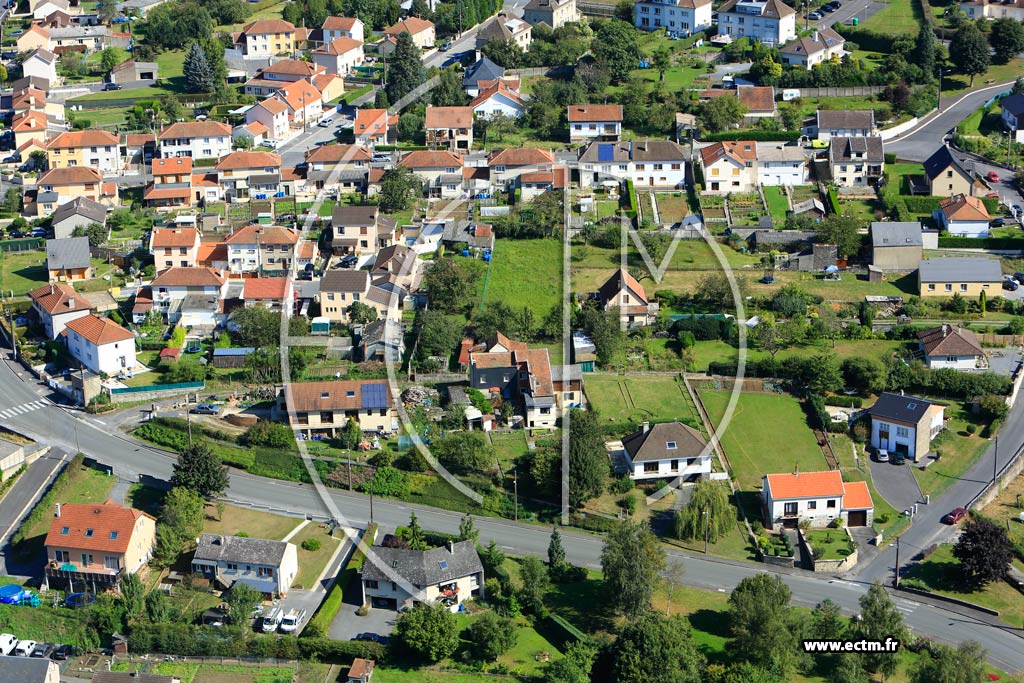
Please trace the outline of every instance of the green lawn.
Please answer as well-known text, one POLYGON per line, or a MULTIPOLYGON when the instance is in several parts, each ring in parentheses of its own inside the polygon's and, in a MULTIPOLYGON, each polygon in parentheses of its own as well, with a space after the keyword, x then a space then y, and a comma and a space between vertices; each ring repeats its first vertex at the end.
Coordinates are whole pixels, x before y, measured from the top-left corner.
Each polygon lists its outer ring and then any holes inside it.
MULTIPOLYGON (((973 88, 975 89, 996 83, 1012 82, 1024 69, 1024 61, 1014 58, 1007 64, 993 64, 986 73, 975 78, 973 88)), ((969 77, 961 75, 946 76, 943 80, 943 97, 960 95, 972 89, 969 77)))
POLYGON ((13 290, 15 297, 24 295, 29 291, 47 283, 46 258, 45 252, 40 250, 28 250, 19 252, 7 252, 0 255, 0 288, 6 294, 13 290))
POLYGON ((293 517, 288 517, 225 504, 223 516, 218 516, 215 507, 207 507, 203 531, 207 533, 230 535, 244 533, 253 538, 263 538, 273 540, 280 540, 293 530, 303 520, 293 517))
POLYGON ((562 286, 562 246, 560 241, 555 239, 539 239, 525 240, 497 239, 488 275, 481 279, 483 303, 501 301, 518 310, 524 306, 530 307, 538 323, 561 300, 562 286))
POLYGON ((588 374, 585 379, 585 392, 592 408, 598 412, 602 421, 615 422, 653 420, 662 422, 679 419, 696 417, 685 388, 681 382, 672 377, 661 376, 629 377, 588 374))
MULTIPOLYGON (((791 472, 798 467, 801 472, 826 470, 824 457, 807 423, 807 417, 798 401, 789 395, 753 393, 741 393, 731 421, 721 438, 721 442, 733 470, 733 475, 738 487, 744 491, 760 490, 763 475, 770 473, 791 472)), ((724 415, 731 392, 703 390, 699 392, 709 416, 717 427, 724 415)))
POLYGON ((802 532, 806 540, 813 548, 815 559, 826 560, 842 560, 851 554, 851 542, 846 532, 841 529, 820 529, 818 530, 806 530, 802 532))
MULTIPOLYGON (((532 627, 526 619, 521 617, 512 623, 517 636, 515 645, 507 652, 498 658, 494 666, 501 667, 518 675, 526 676, 539 674, 543 669, 543 664, 537 656, 545 653, 552 661, 561 658, 561 654, 558 649, 532 627)), ((463 638, 468 640, 468 634, 465 630, 484 613, 483 612, 457 614, 460 626, 464 629, 462 633, 463 638)), ((376 672, 373 679, 376 681, 376 672)))
POLYGON ((887 6, 860 24, 861 27, 883 33, 901 35, 917 35, 924 20, 919 3, 915 0, 890 0, 887 6))
POLYGON ((915 175, 920 176, 924 175, 923 165, 916 163, 898 163, 894 164, 887 164, 885 168, 888 183, 892 186, 896 187, 901 194, 906 194, 908 189, 905 180, 905 176, 915 175))
POLYGON ((528 452, 525 431, 518 430, 509 432, 502 432, 492 431, 489 435, 498 461, 502 470, 507 471, 511 469, 519 458, 528 452))
POLYGON ((672 223, 679 222, 688 215, 689 211, 688 199, 685 193, 680 192, 666 193, 657 193, 656 199, 660 216, 662 223, 672 223))
POLYGON ((311 522, 289 540, 297 547, 299 571, 295 579, 295 585, 309 590, 313 587, 342 540, 331 536, 315 522, 311 522), (302 542, 308 539, 318 539, 321 543, 319 550, 313 551, 307 550, 302 547, 302 542))
POLYGON ((782 193, 782 188, 775 186, 764 186, 763 190, 766 201, 774 223, 778 225, 784 224, 785 222, 789 206, 787 199, 782 193))
POLYGON ((944 490, 967 471, 990 444, 989 440, 978 435, 982 430, 983 423, 971 412, 969 404, 937 399, 948 404, 945 413, 947 420, 946 428, 931 444, 932 452, 941 453, 941 458, 923 471, 914 466, 913 471, 924 494, 935 496, 944 490), (967 424, 975 424, 978 429, 974 436, 967 432, 967 424))

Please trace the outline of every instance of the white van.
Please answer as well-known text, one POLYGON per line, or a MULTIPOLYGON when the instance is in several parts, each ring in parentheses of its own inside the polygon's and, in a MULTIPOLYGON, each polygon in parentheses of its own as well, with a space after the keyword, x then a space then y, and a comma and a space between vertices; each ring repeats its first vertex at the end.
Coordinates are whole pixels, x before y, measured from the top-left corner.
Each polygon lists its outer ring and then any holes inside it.
POLYGON ((20 640, 14 650, 14 656, 23 657, 30 657, 32 652, 35 650, 37 644, 36 641, 30 640, 20 640))
POLYGON ((275 632, 280 625, 284 615, 281 608, 274 608, 270 613, 264 616, 261 626, 261 630, 266 633, 275 632))
POLYGON ((18 640, 13 634, 4 633, 0 635, 0 655, 7 656, 12 655, 18 643, 18 640))
POLYGON ((299 626, 304 618, 306 613, 304 609, 293 609, 283 618, 279 628, 282 633, 291 633, 296 632, 299 626))

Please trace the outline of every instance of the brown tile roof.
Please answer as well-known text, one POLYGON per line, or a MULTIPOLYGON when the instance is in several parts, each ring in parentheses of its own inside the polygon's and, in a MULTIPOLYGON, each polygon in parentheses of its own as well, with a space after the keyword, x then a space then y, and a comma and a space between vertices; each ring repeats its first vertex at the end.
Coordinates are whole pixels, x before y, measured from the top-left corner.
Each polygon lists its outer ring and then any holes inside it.
POLYGON ((279 277, 275 278, 248 278, 244 280, 243 293, 243 298, 247 300, 253 299, 258 300, 268 299, 280 301, 284 298, 288 288, 289 279, 285 277, 279 277))
POLYGON ((45 133, 47 122, 45 114, 41 111, 33 110, 29 110, 15 116, 12 120, 11 128, 16 132, 38 130, 45 133))
POLYGON ((273 115, 278 114, 287 110, 287 105, 279 99, 272 97, 267 98, 256 105, 266 110, 273 115))
POLYGON ((813 34, 794 40, 779 49, 780 53, 806 56, 839 46, 840 48, 846 40, 830 27, 820 27, 813 34))
POLYGON ((737 90, 737 95, 740 102, 747 108, 749 112, 767 112, 775 110, 774 92, 774 88, 770 86, 740 86, 737 90))
MULTIPOLYGON (((760 16, 768 18, 776 18, 776 19, 795 14, 795 10, 787 5, 781 0, 767 0, 761 12, 760 16)), ((731 12, 739 2, 741 0, 729 0, 718 9, 719 13, 731 12)))
POLYGON ((291 245, 298 243, 299 233, 295 229, 278 226, 249 225, 235 231, 224 240, 226 244, 244 244, 291 245))
POLYGON ((260 69, 260 73, 277 73, 307 77, 319 72, 325 68, 313 63, 291 59, 282 59, 260 69))
POLYGON ((558 189, 566 187, 569 181, 569 176, 568 167, 559 165, 547 171, 541 171, 521 174, 520 181, 526 183, 547 183, 551 184, 553 189, 558 189))
POLYGON ((385 35, 397 37, 403 32, 407 32, 411 35, 415 35, 423 31, 435 27, 432 22, 416 17, 411 16, 400 21, 384 30, 385 35))
POLYGON ((526 352, 526 363, 529 374, 530 389, 533 396, 553 396, 554 392, 551 377, 549 354, 546 348, 531 349, 526 352))
POLYGON ((67 322, 66 327, 77 333, 92 344, 99 346, 134 339, 133 333, 109 319, 94 314, 81 317, 67 322))
POLYGON ((91 306, 84 296, 77 294, 71 286, 64 284, 53 284, 43 286, 29 292, 29 296, 37 306, 51 315, 74 311, 89 310, 91 306))
POLYGON ((602 301, 613 303, 617 301, 619 292, 623 289, 627 289, 643 301, 648 302, 645 291, 641 284, 631 275, 624 268, 620 268, 600 287, 599 294, 602 301))
POLYGON ((280 19, 264 19, 256 21, 244 26, 243 31, 244 34, 268 34, 293 33, 296 28, 293 23, 280 19))
POLYGON ((408 168, 446 168, 453 167, 461 169, 463 165, 463 159, 461 155, 449 151, 441 150, 417 150, 405 154, 397 165, 408 168))
POLYGON ((369 679, 375 666, 375 661, 359 658, 355 658, 349 671, 348 676, 350 678, 365 678, 369 679))
POLYGON ((85 130, 83 131, 71 131, 62 133, 53 138, 46 143, 47 149, 59 149, 98 146, 118 146, 118 138, 110 132, 99 130, 85 130))
POLYGON ((425 121, 424 125, 426 129, 443 128, 471 128, 473 124, 473 108, 468 106, 456 106, 440 107, 428 106, 425 111, 425 121))
POLYGON ((125 142, 126 146, 143 146, 148 143, 155 142, 155 136, 151 133, 130 133, 125 135, 125 142))
POLYGON ((502 82, 505 86, 505 87, 517 93, 520 92, 521 80, 517 78, 506 78, 502 77, 497 79, 479 79, 476 84, 479 91, 481 91, 492 88, 502 82))
POLYGON ((151 242, 154 248, 165 248, 186 247, 190 248, 194 246, 198 240, 199 236, 199 231, 195 228, 154 228, 151 242))
POLYGON ((322 30, 352 31, 355 26, 357 19, 346 17, 328 16, 324 21, 322 25, 322 30))
POLYGON ((568 122, 586 122, 623 121, 622 105, 596 104, 589 105, 570 105, 568 108, 568 122))
POLYGON ((470 106, 475 107, 500 94, 504 95, 516 103, 522 105, 524 101, 518 92, 510 88, 504 79, 500 79, 493 85, 485 88, 480 83, 481 89, 477 97, 471 101, 470 106))
POLYGON ((141 517, 155 518, 139 510, 123 507, 112 500, 108 500, 101 504, 87 504, 67 503, 61 505, 59 517, 55 515, 51 520, 50 528, 44 543, 46 546, 65 547, 103 552, 125 553, 132 542, 136 522, 141 517), (65 527, 69 530, 67 534, 61 533, 65 527))
POLYGON ((279 168, 281 165, 281 156, 275 153, 265 152, 239 151, 230 153, 222 157, 214 167, 218 170, 230 170, 264 168, 279 168))
POLYGON ((670 458, 690 458, 705 454, 707 442, 701 433, 689 426, 679 422, 669 422, 652 425, 633 433, 622 439, 622 445, 633 462, 654 461, 670 458), (669 448, 669 443, 673 443, 673 447, 669 448))
POLYGON ((202 267, 212 267, 215 262, 226 262, 228 258, 227 247, 224 242, 205 242, 200 244, 197 254, 197 264, 202 267))
POLYGON ((357 112, 353 130, 355 135, 371 135, 382 134, 386 132, 388 118, 387 109, 359 109, 357 112))
POLYGON ((38 180, 38 185, 63 185, 97 183, 102 182, 102 177, 98 171, 90 167, 75 167, 57 168, 51 169, 42 175, 38 180))
POLYGON ((194 121, 173 123, 161 131, 159 135, 159 139, 171 139, 205 137, 231 137, 232 128, 228 124, 216 121, 210 120, 206 121, 194 121))
POLYGON ((488 158, 488 167, 507 166, 517 167, 521 166, 553 164, 555 160, 554 154, 549 150, 544 150, 533 148, 510 148, 492 152, 488 158))
POLYGON ((715 142, 700 150, 702 162, 705 167, 713 164, 723 158, 729 158, 744 166, 746 162, 756 162, 756 144, 752 141, 726 141, 724 142, 715 142))
POLYGON ((191 174, 193 170, 193 161, 191 157, 173 157, 169 158, 161 158, 152 160, 152 175, 174 175, 187 173, 191 174))
POLYGON ((348 52, 363 47, 363 42, 345 36, 341 36, 315 50, 316 53, 331 55, 342 55, 348 52))
POLYGON ((309 82, 305 80, 301 80, 290 83, 275 93, 275 97, 281 99, 294 111, 301 110, 312 106, 321 104, 323 99, 322 94, 309 82))
POLYGON ((771 495, 773 500, 836 497, 843 496, 845 491, 841 474, 838 470, 813 472, 799 472, 784 474, 767 474, 766 477, 771 495))
POLYGON ((320 286, 321 292, 365 292, 369 286, 370 280, 370 272, 363 270, 340 270, 332 269, 322 276, 320 286))
POLYGON ((164 286, 179 287, 219 287, 224 284, 226 278, 217 271, 209 267, 172 267, 162 272, 152 281, 151 286, 156 287, 164 286))
POLYGON ((336 163, 344 161, 348 163, 361 162, 368 162, 372 159, 370 152, 367 148, 355 145, 337 144, 332 144, 316 147, 306 152, 305 161, 312 163, 336 163))
POLYGON ((971 330, 944 324, 942 326, 917 331, 917 335, 925 354, 929 356, 976 356, 983 355, 984 351, 976 336, 971 330))
POLYGON ((940 209, 948 220, 957 221, 988 221, 990 216, 983 203, 978 198, 966 195, 961 193, 940 201, 940 209))
POLYGON ((255 136, 262 135, 270 131, 263 123, 258 121, 254 121, 244 126, 245 130, 255 136))
POLYGON ((150 184, 146 189, 144 193, 144 200, 170 199, 175 198, 183 198, 188 199, 191 195, 191 190, 187 187, 166 187, 154 184, 150 184))
POLYGON ((302 259, 311 259, 315 256, 316 250, 316 243, 311 240, 305 240, 300 242, 297 254, 297 258, 302 259))
POLYGON ((342 380, 340 381, 328 381, 293 383, 286 385, 286 393, 289 409, 298 412, 309 412, 325 410, 357 410, 363 407, 363 393, 365 388, 382 386, 387 406, 391 408, 392 402, 391 392, 387 380, 342 380))

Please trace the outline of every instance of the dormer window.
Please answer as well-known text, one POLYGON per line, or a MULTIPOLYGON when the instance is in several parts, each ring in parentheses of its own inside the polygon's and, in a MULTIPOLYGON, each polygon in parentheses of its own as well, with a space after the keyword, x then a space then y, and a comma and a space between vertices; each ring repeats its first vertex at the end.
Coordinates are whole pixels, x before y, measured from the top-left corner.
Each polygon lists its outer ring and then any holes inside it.
POLYGON ((666 442, 666 449, 670 450, 674 450, 677 449, 677 442, 675 441, 670 441, 666 442))

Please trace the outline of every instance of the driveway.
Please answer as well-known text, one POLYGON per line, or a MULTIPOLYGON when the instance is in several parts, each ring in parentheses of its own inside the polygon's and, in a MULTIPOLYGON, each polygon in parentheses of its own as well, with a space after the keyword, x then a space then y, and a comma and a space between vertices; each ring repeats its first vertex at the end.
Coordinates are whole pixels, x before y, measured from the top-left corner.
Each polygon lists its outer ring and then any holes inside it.
POLYGON ((358 616, 355 612, 359 609, 362 597, 358 577, 345 588, 343 605, 331 625, 328 634, 330 638, 338 640, 352 640, 360 633, 369 633, 381 636, 389 636, 395 625, 398 612, 391 610, 372 608, 366 616, 358 616))
POLYGON ((1003 349, 992 349, 988 352, 990 371, 1006 376, 1012 376, 1022 359, 1020 347, 1008 347, 1003 349))
POLYGON ((315 612, 326 595, 322 590, 300 590, 294 589, 289 591, 285 598, 281 599, 276 606, 281 609, 285 615, 292 609, 303 609, 306 613, 295 635, 299 635, 315 612))
POLYGON ((901 466, 895 465, 890 462, 882 463, 877 462, 872 458, 870 462, 872 481, 879 494, 900 513, 912 508, 914 504, 922 502, 919 487, 910 467, 915 466, 908 462, 901 466))

